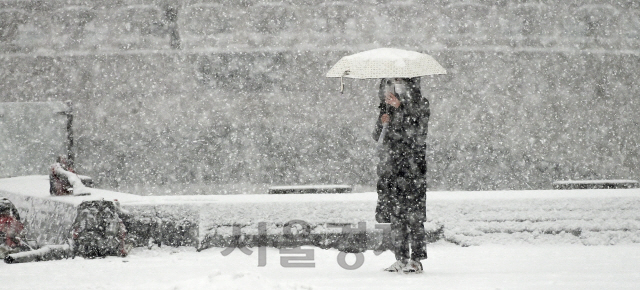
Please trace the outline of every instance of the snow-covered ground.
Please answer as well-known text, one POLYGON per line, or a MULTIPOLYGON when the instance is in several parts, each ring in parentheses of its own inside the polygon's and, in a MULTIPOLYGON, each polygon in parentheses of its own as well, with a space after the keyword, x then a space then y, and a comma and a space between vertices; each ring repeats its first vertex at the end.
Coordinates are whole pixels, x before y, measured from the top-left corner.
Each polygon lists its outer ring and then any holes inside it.
MULTIPOLYGON (((214 248, 198 252, 191 248, 158 248, 150 250, 137 248, 129 257, 88 260, 80 258, 66 260, 20 264, 0 264, 0 289, 24 289, 177 289, 358 289, 536 289, 637 289, 640 285, 640 244, 609 246, 553 245, 485 245, 465 248, 442 242, 429 246, 429 257, 424 263, 426 271, 422 274, 400 274, 383 272, 382 268, 393 262, 393 256, 389 251, 378 255, 370 251, 364 253, 364 260, 361 266, 354 270, 343 269, 337 262, 339 251, 314 248, 302 248, 313 252, 313 259, 294 263, 313 263, 313 267, 281 267, 281 258, 302 256, 280 253, 278 249, 266 248, 266 266, 258 267, 258 249, 248 256, 237 249, 225 257, 222 248, 214 248)), ((348 264, 355 264, 355 256, 349 253, 344 261, 348 264)))
MULTIPOLYGON (((369 250, 361 256, 347 254, 343 261, 338 250, 303 247, 301 253, 292 253, 272 248, 256 249, 249 255, 239 249, 213 248, 198 252, 192 247, 135 248, 128 257, 87 260, 82 258, 21 264, 0 264, 0 289, 415 289, 637 289, 640 284, 640 189, 621 190, 575 190, 464 192, 428 192, 429 225, 444 225, 443 238, 429 246, 429 258, 425 262, 425 273, 418 275, 391 274, 380 271, 394 261, 391 252, 375 253, 369 250), (312 267, 286 267, 282 265, 289 258, 291 263, 302 263, 312 267), (360 261, 361 265, 352 270, 344 269, 360 261)), ((267 231, 282 232, 275 224, 297 218, 318 225, 317 230, 327 221, 364 221, 373 224, 374 193, 303 195, 150 196, 137 196, 92 189, 92 198, 118 198, 127 206, 151 205, 166 208, 196 207, 200 212, 200 222, 243 224, 243 232, 256 229, 256 222, 269 221, 267 231)), ((61 199, 48 196, 45 179, 41 177, 23 177, 0 180, 0 193, 26 196, 32 206, 61 199)), ((85 197, 64 197, 65 204, 76 205, 85 197)), ((206 230, 211 225, 201 225, 201 230, 206 230)))

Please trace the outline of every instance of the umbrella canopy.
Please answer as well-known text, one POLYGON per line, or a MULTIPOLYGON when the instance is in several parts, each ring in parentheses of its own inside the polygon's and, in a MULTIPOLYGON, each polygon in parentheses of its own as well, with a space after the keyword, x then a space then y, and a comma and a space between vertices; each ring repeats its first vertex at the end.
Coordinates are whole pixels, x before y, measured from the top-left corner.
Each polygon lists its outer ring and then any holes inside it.
POLYGON ((423 53, 392 48, 379 48, 343 57, 332 67, 326 75, 326 77, 345 77, 359 79, 382 78, 411 78, 429 75, 446 74, 446 70, 431 56, 423 53))

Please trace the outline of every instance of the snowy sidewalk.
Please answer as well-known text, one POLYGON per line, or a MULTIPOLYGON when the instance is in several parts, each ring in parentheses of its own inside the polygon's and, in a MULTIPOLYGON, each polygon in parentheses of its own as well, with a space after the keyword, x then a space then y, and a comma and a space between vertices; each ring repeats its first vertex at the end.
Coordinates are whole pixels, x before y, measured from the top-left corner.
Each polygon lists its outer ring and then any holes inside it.
MULTIPOLYGON (((640 245, 594 246, 568 245, 486 245, 464 248, 444 243, 429 246, 429 259, 424 261, 425 273, 418 275, 409 275, 383 272, 382 268, 393 262, 393 256, 389 251, 376 256, 372 251, 364 252, 364 264, 355 270, 345 270, 337 263, 338 251, 304 247, 314 253, 314 259, 300 262, 315 264, 312 268, 287 268, 280 265, 280 258, 293 256, 280 253, 277 249, 268 248, 266 252, 266 266, 258 267, 258 249, 248 256, 237 249, 227 256, 222 255, 223 248, 212 248, 199 253, 190 248, 163 248, 150 250, 138 248, 129 257, 88 260, 80 258, 66 260, 12 265, 0 264, 0 279, 3 289, 168 289, 226 289, 406 289, 536 289, 637 289, 640 283, 640 245)), ((355 255, 349 254, 344 262, 352 265, 355 261, 355 255)))

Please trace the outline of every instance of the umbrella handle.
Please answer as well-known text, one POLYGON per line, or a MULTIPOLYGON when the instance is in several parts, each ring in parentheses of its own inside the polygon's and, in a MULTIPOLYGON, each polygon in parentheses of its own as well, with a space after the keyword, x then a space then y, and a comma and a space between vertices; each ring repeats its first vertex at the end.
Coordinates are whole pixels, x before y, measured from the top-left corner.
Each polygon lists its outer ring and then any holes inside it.
POLYGON ((351 72, 348 70, 346 70, 340 78, 340 91, 342 95, 344 90, 344 85, 345 85, 343 80, 344 76, 348 75, 351 72))
POLYGON ((377 149, 379 152, 383 150, 384 149, 383 145, 383 141, 387 132, 388 128, 388 123, 383 123, 382 126, 382 130, 380 135, 378 139, 377 145, 377 149))

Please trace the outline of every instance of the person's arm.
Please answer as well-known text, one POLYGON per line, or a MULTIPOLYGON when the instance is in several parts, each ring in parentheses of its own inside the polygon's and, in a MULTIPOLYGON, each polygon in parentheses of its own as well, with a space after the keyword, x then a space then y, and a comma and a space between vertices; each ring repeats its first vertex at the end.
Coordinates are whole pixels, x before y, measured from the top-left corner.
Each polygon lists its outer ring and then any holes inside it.
POLYGON ((388 129, 386 137, 392 142, 400 140, 404 137, 402 132, 404 128, 402 123, 404 118, 405 110, 405 106, 400 100, 396 94, 392 93, 387 93, 385 98, 385 102, 388 106, 388 129))

